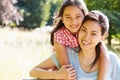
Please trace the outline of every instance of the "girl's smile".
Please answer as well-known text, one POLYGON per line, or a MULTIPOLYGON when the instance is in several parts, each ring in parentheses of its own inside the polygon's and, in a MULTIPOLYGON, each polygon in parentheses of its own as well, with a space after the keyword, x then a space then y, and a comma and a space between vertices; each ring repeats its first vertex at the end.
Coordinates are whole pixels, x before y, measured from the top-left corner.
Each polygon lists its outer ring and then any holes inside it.
POLYGON ((79 31, 77 30, 79 30, 81 25, 84 18, 84 16, 81 10, 76 6, 67 6, 64 10, 64 11, 63 15, 62 20, 65 26, 70 32, 74 34, 75 33, 79 31))

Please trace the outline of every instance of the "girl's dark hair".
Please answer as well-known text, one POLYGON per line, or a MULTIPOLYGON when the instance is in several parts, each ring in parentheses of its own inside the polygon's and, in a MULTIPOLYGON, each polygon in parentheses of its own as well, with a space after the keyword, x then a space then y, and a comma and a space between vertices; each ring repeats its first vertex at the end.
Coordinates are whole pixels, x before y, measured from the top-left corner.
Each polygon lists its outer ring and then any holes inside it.
POLYGON ((50 40, 52 45, 54 45, 54 33, 59 29, 65 25, 62 23, 61 17, 63 17, 64 9, 69 6, 75 6, 79 8, 82 12, 84 16, 87 14, 88 10, 84 1, 82 0, 65 0, 62 5, 58 13, 58 14, 55 19, 56 20, 55 24, 55 28, 52 30, 51 35, 51 40, 50 40))
MULTIPOLYGON (((83 23, 87 21, 95 21, 100 25, 101 29, 101 35, 104 35, 107 31, 108 33, 109 27, 109 21, 106 15, 105 15, 101 12, 97 10, 94 10, 90 12, 85 16, 83 23)), ((100 48, 101 42, 99 42, 96 46, 95 50, 96 48, 96 57, 92 64, 90 65, 91 67, 92 68, 95 64, 99 58, 100 54, 100 48)), ((81 33, 81 35, 82 35, 82 34, 81 33)))

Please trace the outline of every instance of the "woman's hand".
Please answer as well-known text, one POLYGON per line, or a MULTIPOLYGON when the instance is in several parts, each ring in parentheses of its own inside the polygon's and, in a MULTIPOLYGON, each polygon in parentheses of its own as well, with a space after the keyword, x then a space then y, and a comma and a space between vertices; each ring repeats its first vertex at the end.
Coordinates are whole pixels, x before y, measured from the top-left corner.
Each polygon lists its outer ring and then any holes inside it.
POLYGON ((70 65, 65 65, 61 67, 58 72, 60 73, 60 77, 64 79, 68 79, 77 80, 76 77, 76 72, 74 68, 70 65))

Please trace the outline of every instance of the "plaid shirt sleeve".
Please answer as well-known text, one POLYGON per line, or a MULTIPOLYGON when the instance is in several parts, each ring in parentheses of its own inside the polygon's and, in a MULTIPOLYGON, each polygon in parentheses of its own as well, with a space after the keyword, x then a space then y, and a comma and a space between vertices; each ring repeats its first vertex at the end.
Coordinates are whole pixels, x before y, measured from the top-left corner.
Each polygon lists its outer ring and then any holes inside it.
POLYGON ((61 28, 61 29, 54 33, 54 41, 58 43, 65 45, 63 46, 73 47, 77 47, 78 46, 78 42, 77 37, 73 36, 66 28, 61 28))

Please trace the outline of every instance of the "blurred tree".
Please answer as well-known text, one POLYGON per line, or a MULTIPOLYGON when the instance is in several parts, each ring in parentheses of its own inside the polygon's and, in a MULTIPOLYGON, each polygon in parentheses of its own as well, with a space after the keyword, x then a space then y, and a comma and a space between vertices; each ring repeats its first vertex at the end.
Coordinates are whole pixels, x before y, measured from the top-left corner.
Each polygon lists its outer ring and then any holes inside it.
POLYGON ((55 12, 57 12, 59 9, 62 2, 62 0, 51 0, 50 6, 51 5, 50 11, 50 15, 48 21, 47 20, 47 25, 52 25, 53 23, 53 19, 55 12))
POLYGON ((24 22, 21 23, 20 26, 24 26, 26 28, 34 28, 43 26, 47 25, 51 25, 53 20, 52 18, 54 13, 58 8, 61 2, 61 0, 18 0, 17 6, 18 5, 21 9, 21 11, 24 17, 24 22))
POLYGON ((27 28, 34 28, 45 25, 47 20, 49 16, 50 6, 50 0, 18 0, 18 4, 17 5, 21 8, 21 12, 23 13, 24 18, 24 22, 21 23, 20 26, 23 26, 27 28))
POLYGON ((2 25, 7 25, 11 23, 16 22, 17 25, 19 25, 19 21, 23 21, 23 18, 18 10, 18 9, 15 5, 17 2, 17 0, 0 0, 0 21, 2 25))
POLYGON ((89 10, 95 10, 96 9, 101 11, 105 13, 108 17, 110 21, 110 29, 108 39, 108 45, 111 45, 111 41, 113 37, 113 36, 120 40, 120 37, 117 35, 120 35, 120 22, 119 24, 120 20, 120 11, 119 13, 120 9, 120 0, 103 0, 105 1, 99 0, 85 0, 86 3, 89 10))

